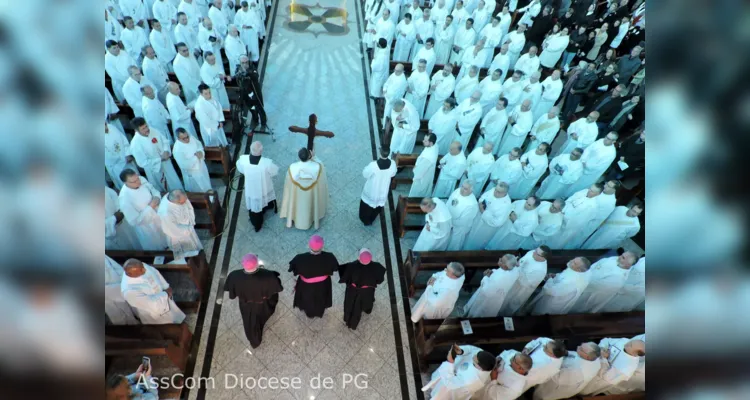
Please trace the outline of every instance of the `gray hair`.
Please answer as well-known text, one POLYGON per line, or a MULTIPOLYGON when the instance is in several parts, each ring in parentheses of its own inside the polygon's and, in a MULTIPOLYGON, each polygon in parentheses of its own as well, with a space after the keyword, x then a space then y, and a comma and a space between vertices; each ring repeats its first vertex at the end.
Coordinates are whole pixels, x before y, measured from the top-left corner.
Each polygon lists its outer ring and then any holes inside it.
POLYGON ((135 71, 140 71, 140 69, 138 66, 132 65, 127 68, 128 73, 132 76, 135 71))
POLYGON ((254 141, 251 146, 251 154, 254 156, 260 156, 262 152, 263 148, 262 142, 258 141, 254 141))
POLYGON ((146 45, 142 47, 141 53, 144 57, 146 54, 148 49, 153 47, 150 45, 146 45))
POLYGON ((506 182, 502 181, 501 181, 497 183, 496 187, 500 188, 502 190, 507 193, 509 190, 509 186, 506 182))
POLYGON ((447 265, 448 269, 449 267, 455 276, 459 277, 463 276, 465 272, 465 268, 464 267, 461 263, 457 262, 451 262, 447 265))
POLYGON ((174 189, 168 193, 167 198, 170 201, 175 201, 185 195, 184 191, 180 189, 174 189))
POLYGON ((508 267, 514 267, 518 266, 518 260, 516 256, 511 254, 506 254, 502 257, 506 262, 508 267))
POLYGON ((404 100, 400 100, 400 99, 393 102, 393 107, 405 106, 405 104, 404 100))

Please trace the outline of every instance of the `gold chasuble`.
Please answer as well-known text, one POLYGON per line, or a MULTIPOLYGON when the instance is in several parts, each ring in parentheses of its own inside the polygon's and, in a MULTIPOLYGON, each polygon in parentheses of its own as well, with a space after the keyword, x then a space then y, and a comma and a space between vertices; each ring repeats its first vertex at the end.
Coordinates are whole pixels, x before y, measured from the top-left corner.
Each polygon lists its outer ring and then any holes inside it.
POLYGON ((323 164, 314 160, 304 162, 300 161, 290 165, 285 181, 280 218, 287 218, 286 227, 294 227, 302 230, 306 230, 314 226, 315 230, 319 228, 319 221, 325 216, 328 198, 327 176, 323 164))

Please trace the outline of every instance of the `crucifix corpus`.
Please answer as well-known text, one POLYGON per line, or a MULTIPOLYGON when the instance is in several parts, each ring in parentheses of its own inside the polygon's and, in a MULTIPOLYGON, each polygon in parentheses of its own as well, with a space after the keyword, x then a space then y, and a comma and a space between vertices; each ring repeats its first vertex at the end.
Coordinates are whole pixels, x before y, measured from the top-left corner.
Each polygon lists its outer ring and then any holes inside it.
POLYGON ((322 136, 330 138, 334 137, 334 133, 329 131, 322 131, 316 129, 317 117, 314 113, 309 116, 309 126, 306 128, 295 126, 290 126, 288 130, 295 133, 299 133, 307 135, 307 150, 313 150, 314 139, 318 136, 322 136))

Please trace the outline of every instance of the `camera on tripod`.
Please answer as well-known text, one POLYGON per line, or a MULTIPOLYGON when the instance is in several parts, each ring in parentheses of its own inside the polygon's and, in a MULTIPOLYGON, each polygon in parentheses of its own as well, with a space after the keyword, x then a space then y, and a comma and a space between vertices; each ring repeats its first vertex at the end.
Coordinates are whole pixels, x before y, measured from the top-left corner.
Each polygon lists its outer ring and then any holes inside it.
POLYGON ((251 133, 261 133, 270 134, 273 141, 273 131, 268 128, 262 95, 258 78, 258 72, 251 67, 243 67, 241 62, 236 69, 235 78, 239 91, 239 98, 232 108, 232 118, 238 128, 238 132, 244 132, 247 120, 247 113, 250 112, 257 122, 251 133))

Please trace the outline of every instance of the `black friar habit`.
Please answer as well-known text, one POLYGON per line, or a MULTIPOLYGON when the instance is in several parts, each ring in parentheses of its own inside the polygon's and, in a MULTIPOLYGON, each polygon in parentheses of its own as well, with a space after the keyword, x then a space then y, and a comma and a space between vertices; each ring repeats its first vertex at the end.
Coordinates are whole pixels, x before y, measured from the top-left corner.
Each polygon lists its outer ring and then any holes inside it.
POLYGON ((344 303, 344 320, 347 326, 351 329, 356 329, 360 321, 362 312, 370 314, 373 308, 375 291, 376 287, 384 281, 386 269, 379 263, 373 261, 366 265, 357 260, 343 265, 339 267, 340 283, 346 284, 346 289, 344 303))
POLYGON ((239 306, 246 336, 253 348, 257 348, 261 343, 264 326, 274 312, 279 299, 278 293, 283 290, 279 272, 259 268, 253 273, 248 273, 243 270, 235 270, 228 275, 224 289, 229 292, 229 299, 239 298, 239 306))
POLYGON ((332 253, 322 251, 317 254, 307 253, 299 254, 293 258, 290 262, 289 272, 299 276, 296 283, 293 306, 303 311, 310 318, 319 317, 323 317, 326 308, 332 307, 332 286, 330 277, 339 268, 338 261, 332 253), (321 282, 310 283, 304 281, 316 280, 321 277, 326 277, 321 282))
MULTIPOLYGON (((360 200, 359 217, 362 223, 367 226, 371 225, 380 213, 380 212, 383 207, 372 207, 366 203, 362 200, 360 200)), ((387 170, 390 168, 393 161, 387 158, 380 158, 376 161, 378 168, 382 171, 387 170)))

